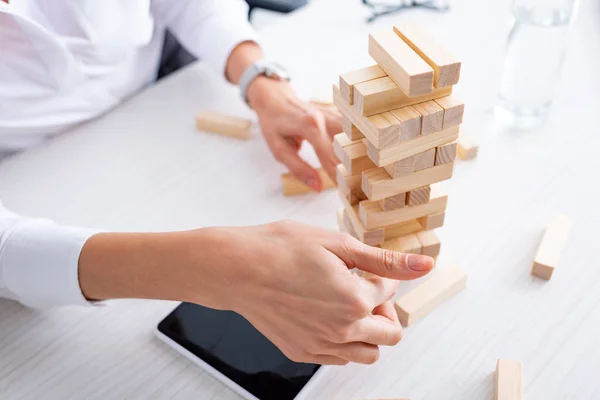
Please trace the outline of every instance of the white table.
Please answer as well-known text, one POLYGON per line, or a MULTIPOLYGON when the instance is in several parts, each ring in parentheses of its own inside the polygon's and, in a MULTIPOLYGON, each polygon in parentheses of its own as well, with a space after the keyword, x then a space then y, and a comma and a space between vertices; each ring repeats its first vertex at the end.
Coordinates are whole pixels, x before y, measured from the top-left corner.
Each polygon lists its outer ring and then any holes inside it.
MULTIPOLYGON (((494 365, 498 356, 523 360, 526 399, 600 399, 600 346, 600 264, 596 256, 600 197, 597 176, 600 166, 597 155, 600 76, 600 6, 585 1, 574 29, 572 47, 551 119, 545 130, 524 135, 486 128, 484 111, 489 108, 499 72, 498 63, 507 13, 507 2, 461 1, 448 16, 418 11, 380 20, 381 27, 397 19, 411 18, 432 28, 460 54, 465 64, 459 90, 471 111, 464 125, 483 142, 477 161, 458 165, 452 182, 446 224, 442 232, 444 260, 455 260, 469 272, 468 289, 404 332, 406 337, 397 347, 383 350, 381 361, 371 366, 351 365, 333 370, 311 396, 316 399, 407 397, 414 399, 492 399, 494 365), (544 282, 529 275, 531 261, 547 218, 556 209, 570 214, 576 222, 561 264, 552 281, 544 282)), ((134 98, 110 114, 0 165, 0 189, 5 205, 23 214, 48 217, 64 223, 127 231, 184 229, 215 224, 242 225, 290 218, 335 229, 335 211, 340 205, 335 192, 285 199, 280 192, 279 175, 284 169, 275 163, 259 135, 246 142, 194 132, 193 116, 200 108, 211 107, 242 115, 249 112, 237 101, 237 91, 218 82, 200 64, 174 76, 134 98)), ((0 301, 0 399, 238 399, 237 395, 155 339, 152 332, 159 320, 176 304, 164 301, 118 301, 105 308, 68 308, 39 312, 8 301, 0 301)), ((264 31, 268 50, 293 69, 306 93, 318 88, 328 90, 338 73, 366 63, 366 14, 357 1, 338 2, 321 0, 264 31)))

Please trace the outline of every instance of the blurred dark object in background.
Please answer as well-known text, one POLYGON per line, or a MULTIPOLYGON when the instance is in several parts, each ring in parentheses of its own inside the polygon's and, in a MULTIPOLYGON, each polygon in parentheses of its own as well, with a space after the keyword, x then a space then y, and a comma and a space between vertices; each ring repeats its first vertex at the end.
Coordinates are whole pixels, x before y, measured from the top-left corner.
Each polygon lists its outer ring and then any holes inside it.
POLYGON ((261 8, 266 10, 278 12, 283 13, 288 13, 293 11, 307 4, 309 0, 246 0, 249 6, 248 17, 250 21, 251 14, 254 8, 261 8))
POLYGON ((408 9, 417 7, 429 9, 436 11, 447 11, 450 7, 449 0, 361 0, 363 4, 370 8, 373 14, 366 21, 371 22, 381 16, 382 16, 398 12, 405 9, 408 9))

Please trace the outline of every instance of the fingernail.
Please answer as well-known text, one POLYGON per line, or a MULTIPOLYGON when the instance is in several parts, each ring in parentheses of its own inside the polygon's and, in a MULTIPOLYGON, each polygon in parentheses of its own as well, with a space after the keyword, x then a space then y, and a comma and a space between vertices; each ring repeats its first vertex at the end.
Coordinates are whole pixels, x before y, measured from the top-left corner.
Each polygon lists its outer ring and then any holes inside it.
POLYGON ((317 179, 313 178, 309 178, 306 183, 310 187, 314 190, 316 191, 320 191, 320 183, 317 179))
POLYGON ((433 269, 433 259, 428 256, 417 255, 413 254, 409 254, 406 261, 409 269, 413 271, 427 271, 433 269))

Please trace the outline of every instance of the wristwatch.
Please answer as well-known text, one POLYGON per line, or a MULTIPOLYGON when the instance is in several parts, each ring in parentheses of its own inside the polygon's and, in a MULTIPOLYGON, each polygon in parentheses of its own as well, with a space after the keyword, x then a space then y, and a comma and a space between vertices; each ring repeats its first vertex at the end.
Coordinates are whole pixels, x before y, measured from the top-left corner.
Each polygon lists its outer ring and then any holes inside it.
POLYGON ((286 69, 282 66, 276 63, 265 60, 261 60, 253 64, 245 70, 240 79, 239 85, 242 98, 248 105, 247 94, 248 88, 255 78, 261 75, 273 79, 290 81, 290 76, 286 69))

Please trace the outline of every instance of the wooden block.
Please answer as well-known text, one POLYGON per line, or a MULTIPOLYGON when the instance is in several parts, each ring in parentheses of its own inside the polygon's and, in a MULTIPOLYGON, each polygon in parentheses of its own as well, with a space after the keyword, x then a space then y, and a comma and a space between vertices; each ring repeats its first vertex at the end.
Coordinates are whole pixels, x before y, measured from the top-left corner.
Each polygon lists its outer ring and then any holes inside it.
POLYGON ((414 167, 415 163, 414 156, 412 156, 385 166, 383 167, 389 175, 393 178, 398 178, 410 174, 414 171, 414 167))
POLYGON ((446 50, 415 24, 394 25, 394 30, 419 56, 425 60, 434 71, 434 87, 442 87, 451 86, 458 83, 460 76, 461 63, 457 60, 446 50))
POLYGON ((348 72, 340 75, 339 80, 339 89, 344 100, 350 105, 352 105, 354 100, 354 86, 359 83, 379 78, 385 77, 386 73, 377 65, 373 65, 368 67, 353 71, 348 72))
POLYGON ((471 137, 462 132, 461 132, 458 138, 457 143, 457 152, 460 159, 464 160, 468 160, 473 159, 476 157, 478 150, 478 145, 474 143, 471 137))
POLYGON ((356 126, 352 124, 348 118, 344 116, 342 116, 342 128, 344 132, 352 142, 364 138, 364 136, 356 126))
POLYGON ((415 189, 407 193, 406 200, 406 204, 409 206, 415 206, 429 202, 431 189, 429 185, 421 188, 415 189))
POLYGON ((439 146, 453 141, 458 138, 459 130, 459 126, 455 126, 441 131, 413 139, 388 148, 379 149, 374 146, 371 141, 367 141, 367 153, 369 157, 377 166, 384 166, 439 146))
POLYGON ((203 131, 210 132, 242 139, 248 139, 250 136, 250 132, 252 123, 248 120, 236 117, 226 115, 212 111, 205 110, 196 115, 196 126, 198 130, 203 131))
POLYGON ((358 205, 353 206, 348 203, 345 197, 341 196, 342 203, 345 209, 345 218, 347 218, 347 227, 351 227, 357 239, 366 244, 371 245, 376 245, 384 241, 384 230, 380 228, 371 230, 366 230, 363 225, 358 216, 358 205))
POLYGON ((334 135, 333 140, 333 144, 332 144, 334 152, 337 158, 341 161, 343 157, 344 152, 343 151, 344 147, 345 147, 351 144, 352 142, 345 134, 342 133, 334 135))
POLYGON ((367 122, 374 128, 375 142, 381 148, 389 147, 394 145, 400 143, 400 122, 391 112, 385 112, 383 113, 377 114, 367 117, 367 122))
POLYGON ((440 106, 444 109, 443 126, 444 129, 449 127, 454 126, 461 124, 463 120, 464 108, 464 103, 454 96, 445 96, 447 97, 437 98, 434 101, 440 106))
POLYGON ((362 191, 361 186, 362 182, 362 178, 361 174, 354 175, 350 175, 345 169, 341 163, 336 168, 336 174, 338 189, 341 195, 345 196, 348 201, 351 205, 358 204, 358 202, 367 199, 366 195, 362 191))
POLYGON ((551 278, 553 272, 559 261, 561 253, 565 245, 573 222, 569 216, 562 214, 556 214, 551 219, 547 227, 534 259, 531 274, 547 280, 551 278))
POLYGON ((435 164, 435 160, 436 148, 434 148, 418 154, 414 156, 414 172, 433 167, 435 164))
POLYGON ((359 216, 365 228, 369 230, 396 224, 438 213, 444 212, 446 208, 448 198, 446 194, 439 190, 439 186, 433 184, 430 200, 428 203, 412 207, 406 207, 389 211, 382 210, 378 201, 373 201, 367 200, 359 202, 359 216))
POLYGON ((434 71, 427 63, 396 34, 391 30, 372 32, 369 37, 369 54, 398 86, 404 92, 411 97, 431 92, 433 88, 434 71))
POLYGON ((377 168, 368 156, 366 146, 362 142, 358 141, 342 148, 342 158, 340 159, 347 172, 351 175, 355 175, 371 169, 377 168))
POLYGON ((421 254, 426 255, 432 257, 436 257, 440 252, 441 247, 441 243, 434 230, 428 230, 426 231, 420 231, 415 234, 420 243, 422 249, 421 254))
POLYGON ((426 316, 430 312, 457 293, 466 288, 467 275, 463 270, 456 266, 448 266, 443 268, 438 269, 423 283, 399 298, 395 303, 396 312, 403 326, 409 326, 426 316))
POLYGON ((523 400, 523 392, 522 363, 516 360, 498 359, 497 362, 495 378, 495 400, 523 400))
POLYGON ((416 138, 421 134, 422 118, 421 114, 416 111, 413 107, 409 106, 391 110, 392 115, 398 119, 399 123, 399 141, 401 142, 416 138))
POLYGON ((422 227, 415 218, 412 220, 406 221, 398 224, 390 225, 383 227, 384 233, 384 241, 388 241, 392 239, 412 233, 418 232, 422 230, 422 227))
POLYGON ((345 209, 343 208, 339 208, 336 214, 337 216, 337 222, 339 230, 344 233, 349 233, 349 232, 345 225, 344 220, 344 215, 345 209))
POLYGON ((443 127, 444 109, 434 101, 430 100, 422 103, 414 104, 413 107, 422 117, 422 122, 421 135, 425 135, 436 132, 441 131, 443 127))
POLYGON ((419 218, 418 221, 422 227, 426 230, 430 230, 438 228, 443 226, 445 218, 445 212, 440 212, 423 217, 419 218))
POLYGON ((452 162, 456 159, 457 149, 457 141, 436 147, 435 154, 435 158, 434 165, 441 165, 447 163, 452 162))
POLYGON ((431 100, 442 97, 449 96, 452 92, 452 87, 448 87, 436 89, 430 92, 412 97, 407 96, 396 84, 391 78, 386 76, 382 78, 372 80, 355 85, 354 90, 354 100, 353 107, 359 115, 368 116, 387 111, 431 100))
POLYGON ((379 246, 383 249, 399 252, 417 254, 421 254, 422 248, 421 244, 416 235, 417 234, 411 234, 399 237, 398 237, 385 242, 379 246))
POLYGON ((404 207, 406 205, 406 201, 407 193, 401 193, 396 195, 379 200, 381 208, 385 211, 393 210, 395 209, 404 207))
POLYGON ((391 178, 385 169, 379 168, 364 171, 362 175, 362 190, 367 195, 368 199, 373 201, 382 199, 393 196, 400 193, 406 192, 428 185, 452 178, 454 163, 448 163, 421 170, 399 178, 391 178))
MULTIPOLYGON (((281 174, 282 189, 285 196, 291 196, 300 194, 311 193, 315 192, 308 186, 289 173, 281 174)), ((336 187, 336 185, 322 168, 319 168, 318 171, 319 176, 322 182, 322 190, 332 189, 336 187)))

